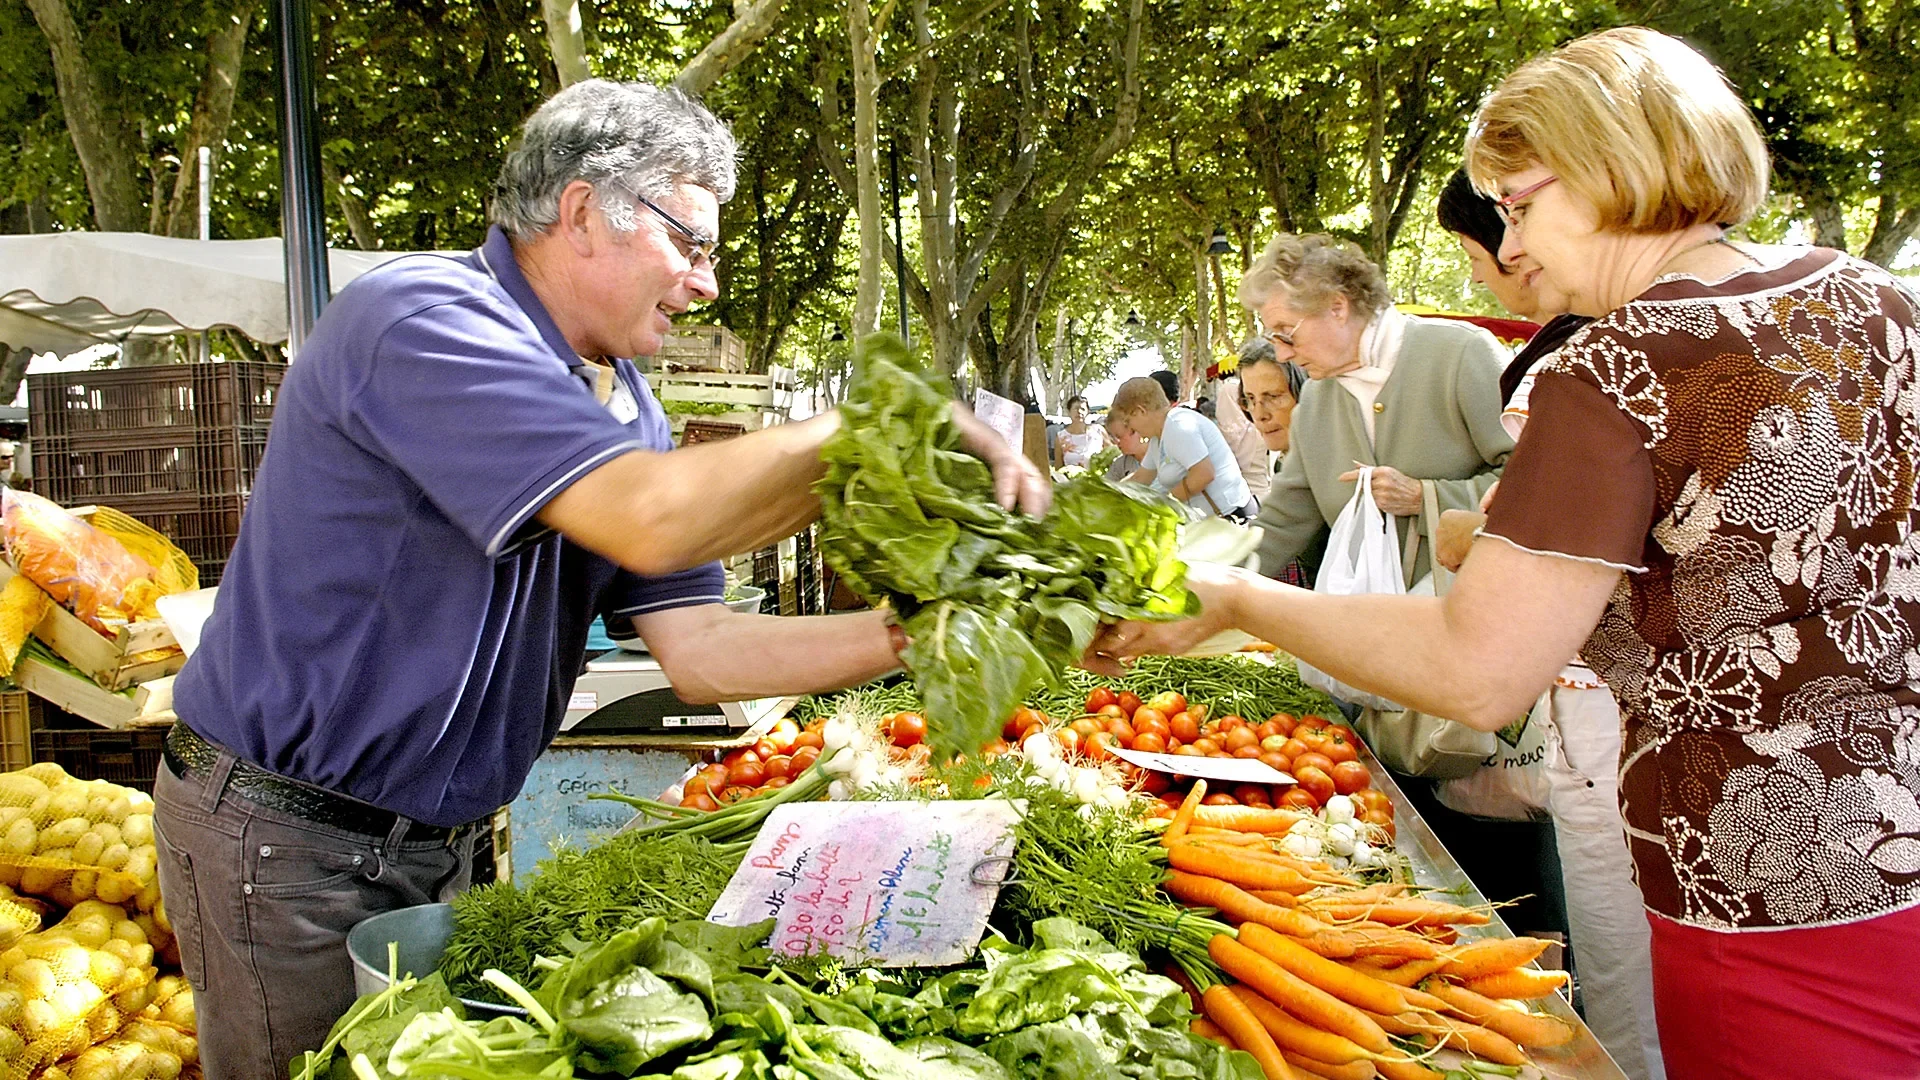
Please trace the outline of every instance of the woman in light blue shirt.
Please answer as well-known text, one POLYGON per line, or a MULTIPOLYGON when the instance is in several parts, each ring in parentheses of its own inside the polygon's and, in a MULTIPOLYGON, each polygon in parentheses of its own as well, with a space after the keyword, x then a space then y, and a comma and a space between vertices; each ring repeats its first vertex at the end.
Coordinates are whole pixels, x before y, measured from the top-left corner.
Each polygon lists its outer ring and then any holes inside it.
POLYGON ((1121 385, 1111 411, 1150 440, 1145 460, 1132 479, 1149 484, 1204 513, 1246 522, 1259 509, 1247 486, 1235 455, 1215 423, 1192 409, 1173 409, 1163 389, 1152 378, 1135 378, 1121 385))

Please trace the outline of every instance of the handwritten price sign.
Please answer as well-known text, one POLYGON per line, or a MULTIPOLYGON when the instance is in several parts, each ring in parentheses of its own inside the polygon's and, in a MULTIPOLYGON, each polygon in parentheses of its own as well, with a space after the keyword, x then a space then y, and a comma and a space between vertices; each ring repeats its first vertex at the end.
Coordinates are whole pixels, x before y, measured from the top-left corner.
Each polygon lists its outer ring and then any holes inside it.
POLYGON ((769 947, 786 955, 828 954, 856 964, 883 966, 941 966, 963 962, 977 946, 1006 870, 1003 860, 1012 854, 1017 808, 1000 800, 917 803, 810 803, 781 806, 768 817, 749 853, 708 916, 711 922, 740 927, 774 917, 777 925, 769 947))

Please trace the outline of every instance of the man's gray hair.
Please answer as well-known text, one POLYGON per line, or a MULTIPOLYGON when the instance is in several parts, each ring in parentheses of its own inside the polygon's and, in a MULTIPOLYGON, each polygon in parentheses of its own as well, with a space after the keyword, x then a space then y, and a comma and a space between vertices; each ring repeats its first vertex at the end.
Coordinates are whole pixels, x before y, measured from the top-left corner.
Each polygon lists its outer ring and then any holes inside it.
POLYGON ((697 101, 678 89, 644 83, 591 79, 566 88, 542 105, 526 122, 517 145, 508 154, 494 189, 489 218, 517 240, 530 241, 558 220, 560 195, 573 180, 586 180, 602 198, 611 225, 627 232, 638 227, 631 196, 636 193, 654 199, 669 195, 678 183, 711 189, 721 203, 728 201, 735 192, 737 145, 728 127, 697 101))

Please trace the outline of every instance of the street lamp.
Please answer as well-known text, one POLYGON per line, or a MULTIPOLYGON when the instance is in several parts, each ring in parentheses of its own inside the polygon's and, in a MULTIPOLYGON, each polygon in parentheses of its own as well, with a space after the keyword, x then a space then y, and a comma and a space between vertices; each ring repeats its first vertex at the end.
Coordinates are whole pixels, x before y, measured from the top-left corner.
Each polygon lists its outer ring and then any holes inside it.
POLYGON ((1144 325, 1142 320, 1136 309, 1131 308, 1125 321, 1125 325, 1131 328, 1138 328, 1144 325))
POLYGON ((1206 251, 1208 255, 1216 257, 1228 254, 1233 250, 1228 236, 1222 227, 1216 226, 1212 233, 1206 251))
POLYGON ((832 324, 831 333, 828 338, 828 342, 845 342, 847 339, 838 324, 832 324))

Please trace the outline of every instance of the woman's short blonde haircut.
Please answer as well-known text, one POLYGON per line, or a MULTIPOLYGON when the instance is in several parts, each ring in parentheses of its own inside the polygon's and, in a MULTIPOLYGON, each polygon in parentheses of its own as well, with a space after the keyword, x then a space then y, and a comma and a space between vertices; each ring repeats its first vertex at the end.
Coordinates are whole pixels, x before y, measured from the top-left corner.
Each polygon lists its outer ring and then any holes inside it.
POLYGON ((1282 234, 1272 239, 1242 277, 1238 292, 1241 304, 1256 310, 1283 292, 1289 305, 1308 315, 1326 311, 1334 295, 1345 296, 1357 317, 1369 321, 1392 302, 1383 272, 1354 245, 1325 234, 1282 234))
POLYGON ((1769 157, 1758 123, 1719 70, 1681 40, 1644 28, 1628 27, 1588 35, 1524 65, 1503 81, 1482 105, 1471 127, 1466 149, 1466 167, 1477 189, 1496 197, 1501 179, 1541 165, 1597 209, 1600 229, 1633 233, 1676 232, 1705 222, 1732 226, 1748 219, 1768 198, 1769 157))
POLYGON ((1163 388, 1154 379, 1146 377, 1136 377, 1123 382, 1118 388, 1109 413, 1124 421, 1142 411, 1150 412, 1168 407, 1170 402, 1163 388))

